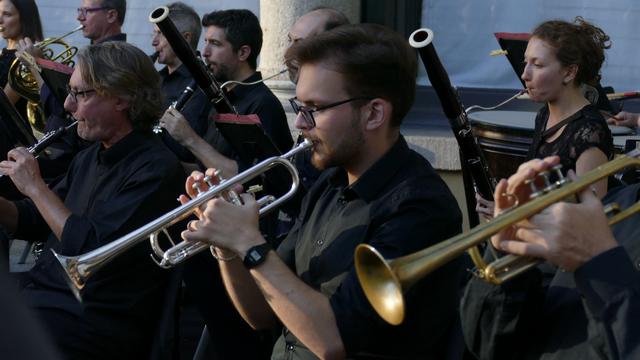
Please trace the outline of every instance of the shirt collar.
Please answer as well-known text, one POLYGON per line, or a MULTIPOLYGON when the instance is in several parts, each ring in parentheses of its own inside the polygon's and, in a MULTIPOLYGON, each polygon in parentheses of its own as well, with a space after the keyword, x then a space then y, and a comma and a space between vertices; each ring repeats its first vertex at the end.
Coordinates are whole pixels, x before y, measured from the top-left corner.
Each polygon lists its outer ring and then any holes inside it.
POLYGON ((169 77, 179 76, 180 77, 186 77, 190 78, 191 74, 187 68, 184 64, 181 64, 173 73, 169 74, 168 70, 168 66, 164 66, 159 72, 163 80, 169 77))
MULTIPOLYGON (((110 41, 122 41, 126 42, 127 38, 127 36, 125 33, 121 33, 103 39, 99 42, 97 43, 104 43, 110 41)), ((92 44, 94 43, 93 41, 92 44)))
MULTIPOLYGON (((253 90, 256 86, 246 85, 237 85, 237 83, 229 93, 233 98, 242 99, 253 90)), ((257 71, 246 79, 241 81, 245 83, 249 83, 257 81, 262 79, 261 73, 257 71)))
POLYGON ((405 139, 400 134, 395 144, 362 175, 355 183, 350 186, 346 186, 348 180, 346 172, 341 168, 333 174, 328 180, 331 185, 335 187, 345 187, 342 197, 347 201, 360 198, 367 202, 375 200, 378 194, 392 177, 401 167, 410 151, 405 139))
POLYGON ((100 163, 106 165, 112 165, 124 158, 143 142, 146 136, 143 132, 133 130, 119 141, 107 149, 102 148, 102 145, 99 145, 101 148, 98 155, 100 163))

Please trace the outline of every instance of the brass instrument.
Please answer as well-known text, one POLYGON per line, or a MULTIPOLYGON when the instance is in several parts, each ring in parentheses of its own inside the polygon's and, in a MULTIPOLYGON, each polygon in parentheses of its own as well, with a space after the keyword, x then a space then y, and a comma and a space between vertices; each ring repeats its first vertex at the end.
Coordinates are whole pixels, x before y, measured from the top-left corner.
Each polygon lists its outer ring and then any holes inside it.
MULTIPOLYGON (((640 167, 640 150, 634 150, 594 169, 573 182, 563 177, 558 184, 548 184, 544 189, 537 191, 536 197, 524 204, 504 212, 488 223, 477 226, 469 231, 417 252, 391 260, 385 260, 379 252, 371 246, 364 244, 358 245, 355 252, 355 264, 358 277, 366 296, 379 315, 388 322, 395 325, 400 324, 404 317, 404 302, 402 291, 408 288, 418 280, 456 258, 469 249, 474 248, 498 232, 523 220, 533 216, 552 204, 573 197, 589 185, 629 167, 640 167)), ((511 255, 507 255, 489 264, 485 263, 481 257, 473 259, 477 267, 475 274, 487 282, 499 284, 512 278, 538 264, 541 260, 511 255)), ((608 225, 613 225, 640 210, 640 201, 632 206, 610 217, 608 225)), ((616 204, 608 204, 604 210, 615 208, 616 204)))
MULTIPOLYGON (((19 95, 28 100, 27 107, 27 117, 31 125, 38 131, 43 132, 45 128, 45 120, 43 111, 38 103, 40 99, 38 83, 28 67, 23 64, 20 59, 16 58, 12 63, 8 75, 8 83, 19 95)), ((82 24, 73 30, 57 38, 48 38, 40 42, 35 43, 34 46, 41 50, 44 59, 55 61, 73 68, 74 64, 73 58, 78 51, 77 47, 71 47, 61 39, 81 30, 85 27, 82 24), (56 55, 54 46, 59 46, 61 49, 56 55)), ((31 66, 35 66, 35 60, 29 54, 24 54, 25 59, 31 66)))
POLYGON ((200 206, 214 198, 228 195, 232 197, 237 196, 232 190, 235 185, 245 183, 259 176, 278 165, 284 166, 290 173, 292 180, 291 188, 284 194, 278 198, 268 195, 257 201, 263 205, 260 209, 260 215, 264 214, 290 199, 297 192, 299 185, 299 177, 296 168, 288 159, 303 151, 310 149, 314 145, 308 139, 281 156, 275 156, 264 160, 252 167, 202 192, 195 198, 140 228, 108 244, 82 255, 71 257, 61 255, 52 250, 55 256, 61 264, 67 276, 67 281, 76 298, 81 301, 81 291, 89 277, 103 266, 116 257, 147 238, 151 241, 151 246, 155 254, 161 260, 157 260, 151 255, 158 265, 165 268, 171 267, 208 248, 209 244, 180 242, 164 252, 157 243, 160 232, 169 237, 167 228, 194 214, 200 206))

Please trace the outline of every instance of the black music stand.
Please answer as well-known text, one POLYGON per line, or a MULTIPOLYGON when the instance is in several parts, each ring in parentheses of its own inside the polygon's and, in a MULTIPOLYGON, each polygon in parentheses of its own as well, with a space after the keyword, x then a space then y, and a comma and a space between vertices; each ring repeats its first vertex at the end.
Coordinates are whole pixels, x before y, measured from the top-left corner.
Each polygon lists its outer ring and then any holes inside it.
POLYGON ((501 32, 494 34, 502 50, 506 51, 505 57, 506 56, 516 75, 524 87, 526 86, 520 76, 524 70, 524 55, 530 35, 529 33, 511 33, 501 32))
POLYGON ((70 67, 53 61, 42 59, 37 59, 37 63, 40 68, 40 73, 45 83, 49 88, 54 97, 60 104, 64 104, 66 98, 68 94, 67 88, 72 72, 73 74, 74 69, 70 67))
MULTIPOLYGON (((214 118, 216 126, 224 138, 229 143, 243 163, 252 166, 267 158, 281 155, 281 153, 271 139, 265 132, 259 118, 256 114, 245 115, 229 114, 217 114, 214 118)), ((269 188, 272 194, 277 196, 285 193, 291 184, 291 180, 288 171, 279 166, 271 169, 268 177, 263 177, 265 183, 269 188)))

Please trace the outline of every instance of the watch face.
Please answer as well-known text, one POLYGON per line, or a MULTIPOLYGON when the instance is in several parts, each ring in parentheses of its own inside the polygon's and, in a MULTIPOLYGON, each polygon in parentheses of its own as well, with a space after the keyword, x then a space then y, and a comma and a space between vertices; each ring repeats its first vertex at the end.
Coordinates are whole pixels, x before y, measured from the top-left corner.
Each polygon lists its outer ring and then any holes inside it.
POLYGON ((265 243, 254 247, 248 250, 243 261, 244 265, 248 268, 252 268, 260 264, 265 261, 266 257, 265 256, 271 248, 269 244, 265 243))
POLYGON ((262 257, 262 256, 256 249, 252 249, 248 254, 250 261, 254 262, 259 261, 262 257))

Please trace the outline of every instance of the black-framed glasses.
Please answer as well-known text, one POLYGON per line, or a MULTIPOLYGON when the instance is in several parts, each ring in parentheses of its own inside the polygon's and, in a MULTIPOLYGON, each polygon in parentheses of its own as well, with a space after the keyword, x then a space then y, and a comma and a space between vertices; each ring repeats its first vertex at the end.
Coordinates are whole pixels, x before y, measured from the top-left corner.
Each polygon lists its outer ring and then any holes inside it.
POLYGON ((109 8, 105 6, 101 6, 99 7, 83 7, 77 8, 77 12, 79 16, 86 17, 88 13, 102 10, 109 9, 109 8))
POLYGON ((296 115, 301 114, 307 125, 312 128, 316 126, 315 120, 313 114, 313 113, 331 108, 336 107, 340 105, 359 100, 371 100, 375 98, 371 97, 355 97, 318 107, 314 106, 306 106, 299 103, 297 97, 289 98, 289 101, 293 110, 296 115))
POLYGON ((87 94, 94 93, 97 91, 94 89, 90 89, 79 91, 74 90, 70 88, 71 87, 67 85, 67 89, 68 95, 72 98, 74 102, 78 103, 78 97, 82 98, 86 98, 87 94))

